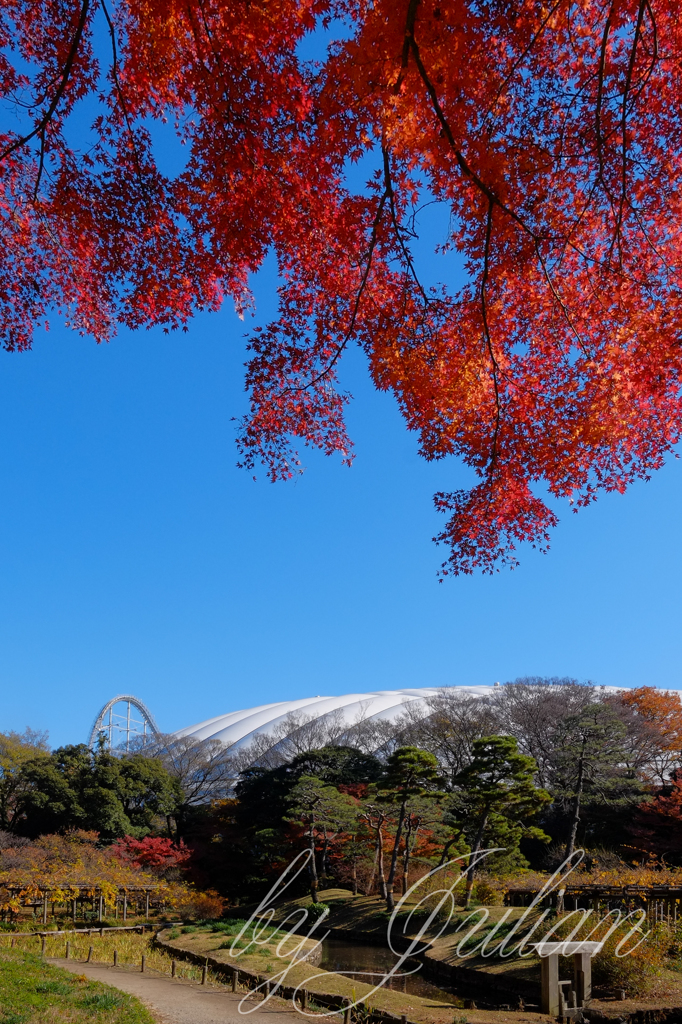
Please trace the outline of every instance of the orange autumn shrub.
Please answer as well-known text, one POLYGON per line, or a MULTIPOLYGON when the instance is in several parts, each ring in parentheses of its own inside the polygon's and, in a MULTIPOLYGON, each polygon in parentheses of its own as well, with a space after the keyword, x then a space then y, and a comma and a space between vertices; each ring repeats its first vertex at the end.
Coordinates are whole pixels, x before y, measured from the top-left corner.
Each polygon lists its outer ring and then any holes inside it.
POLYGON ((188 918, 200 920, 212 920, 222 917, 227 901, 214 890, 209 890, 201 892, 188 885, 182 887, 183 891, 177 893, 177 901, 174 905, 175 910, 184 919, 188 918))

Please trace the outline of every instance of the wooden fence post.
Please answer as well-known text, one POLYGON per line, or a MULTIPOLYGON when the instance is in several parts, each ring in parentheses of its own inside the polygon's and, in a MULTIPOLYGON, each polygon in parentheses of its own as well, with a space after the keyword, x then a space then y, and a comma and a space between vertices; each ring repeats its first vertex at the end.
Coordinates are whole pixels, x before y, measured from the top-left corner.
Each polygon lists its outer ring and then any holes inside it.
POLYGON ((141 958, 141 972, 143 973, 145 972, 146 962, 146 956, 143 954, 141 958))
POLYGON ((70 945, 71 947, 70 941, 67 940, 66 945, 65 958, 68 959, 70 958, 70 945))
POLYGON ((235 969, 232 973, 232 992, 237 992, 238 976, 239 972, 235 969))
POLYGON ((171 963, 171 977, 176 977, 176 973, 177 963, 174 959, 171 963))
POLYGON ((87 958, 86 962, 91 963, 94 950, 94 946, 89 946, 87 958))
POLYGON ((115 968, 118 964, 118 950, 114 948, 113 955, 113 964, 115 968))
POLYGON ((208 970, 206 966, 202 966, 202 971, 201 984, 204 985, 206 984, 207 976, 207 970, 208 970))

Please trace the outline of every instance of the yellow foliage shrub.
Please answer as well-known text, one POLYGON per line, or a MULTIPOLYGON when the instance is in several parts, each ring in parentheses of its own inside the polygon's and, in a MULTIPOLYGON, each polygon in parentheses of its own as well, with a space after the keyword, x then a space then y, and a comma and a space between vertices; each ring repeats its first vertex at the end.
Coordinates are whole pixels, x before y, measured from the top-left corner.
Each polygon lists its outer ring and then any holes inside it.
POLYGON ((178 894, 175 909, 183 919, 213 920, 221 917, 224 912, 226 900, 214 890, 208 890, 204 892, 199 892, 187 886, 183 886, 184 892, 178 894))
POLYGON ((475 882, 473 890, 473 897, 480 905, 487 906, 502 905, 504 896, 504 890, 498 886, 494 885, 490 880, 482 879, 475 882))
MULTIPOLYGON (((621 956, 616 955, 616 948, 631 926, 630 922, 626 927, 617 930, 608 940, 604 948, 593 958, 592 967, 593 985, 613 989, 624 989, 628 996, 642 996, 651 991, 666 964, 671 938, 670 930, 664 925, 655 926, 650 933, 631 954, 626 951, 636 945, 642 935, 636 934, 620 949, 621 956)), ((643 933, 648 930, 643 926, 643 933)))

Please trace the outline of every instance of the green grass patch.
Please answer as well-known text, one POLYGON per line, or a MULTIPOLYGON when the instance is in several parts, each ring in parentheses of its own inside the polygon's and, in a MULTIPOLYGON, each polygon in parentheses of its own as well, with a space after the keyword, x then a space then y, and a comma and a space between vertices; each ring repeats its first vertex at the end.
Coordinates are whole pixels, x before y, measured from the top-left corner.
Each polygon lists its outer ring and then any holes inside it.
POLYGON ((115 992, 88 993, 78 1001, 82 1007, 99 1011, 117 1009, 122 1005, 122 994, 115 992))
POLYGON ((68 996, 72 994, 72 985, 66 982, 55 980, 43 982, 36 985, 35 992, 42 994, 63 995, 68 996))
POLYGON ((87 980, 84 976, 72 974, 45 962, 39 955, 3 948, 0 952, 0 1024, 43 1024, 47 1022, 67 1021, 71 1024, 83 1024, 96 1020, 102 1024, 153 1024, 153 1018, 137 999, 102 984, 87 980))
POLYGON ((246 948, 249 944, 242 940, 234 940, 228 936, 220 945, 218 948, 221 949, 230 949, 228 948, 242 949, 246 948))

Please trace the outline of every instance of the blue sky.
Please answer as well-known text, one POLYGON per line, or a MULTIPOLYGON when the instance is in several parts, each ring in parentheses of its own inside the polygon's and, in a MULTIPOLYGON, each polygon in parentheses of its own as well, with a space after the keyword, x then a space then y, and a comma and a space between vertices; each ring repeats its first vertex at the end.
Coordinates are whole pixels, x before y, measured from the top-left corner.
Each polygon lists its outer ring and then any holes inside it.
MULTIPOLYGON (((431 505, 433 492, 468 485, 472 475, 453 459, 429 465, 417 456, 417 438, 407 432, 392 397, 373 390, 360 352, 350 351, 342 367, 342 381, 354 396, 347 418, 357 448, 354 467, 305 451, 306 474, 292 483, 274 485, 236 469, 235 418, 247 409, 242 379, 246 331, 273 315, 276 275, 269 264, 256 278, 257 318, 242 324, 230 309, 196 318, 187 334, 125 331, 101 347, 54 323, 49 333, 38 332, 32 352, 0 355, 0 729, 48 728, 53 744, 85 740, 98 708, 115 693, 132 692, 149 704, 163 730, 172 730, 230 710, 280 699, 400 687, 493 683, 525 675, 567 675, 608 685, 682 686, 682 642, 678 625, 682 560, 678 510, 682 502, 682 463, 674 459, 647 484, 638 484, 624 496, 610 495, 576 516, 564 505, 549 555, 521 550, 521 568, 489 577, 436 578, 445 553, 430 541, 443 523, 431 505)), ((448 215, 432 205, 423 215, 422 277, 427 283, 463 273, 457 256, 432 257, 432 245, 445 241, 448 215)), ((156 125, 158 154, 166 172, 177 171, 185 152, 156 125)), ((370 157, 350 170, 357 188, 370 173, 370 157)), ((87 103, 71 125, 86 138, 87 103)))
MULTIPOLYGON (((636 485, 626 496, 608 496, 576 517, 565 507, 548 556, 523 550, 521 567, 495 576, 436 580, 442 553, 430 540, 441 523, 431 504, 434 490, 465 485, 470 476, 453 460, 429 466, 417 457, 416 437, 407 433, 392 398, 372 390, 359 352, 349 354, 342 378, 355 397, 348 416, 358 455, 353 468, 306 451, 307 472, 294 483, 273 485, 237 469, 233 417, 244 411, 243 370, 245 324, 227 308, 218 315, 198 317, 187 334, 125 333, 101 347, 56 325, 27 354, 0 354, 0 515, 0 676, 3 694, 0 729, 47 728, 54 744, 84 740, 98 707, 117 692, 132 692, 148 703, 165 731, 230 710, 279 699, 406 686, 492 683, 528 674, 574 676, 604 684, 680 686, 682 678, 679 618, 681 463, 673 460, 647 484, 636 485)), ((272 312, 276 282, 270 267, 257 280, 260 323, 272 312)))

